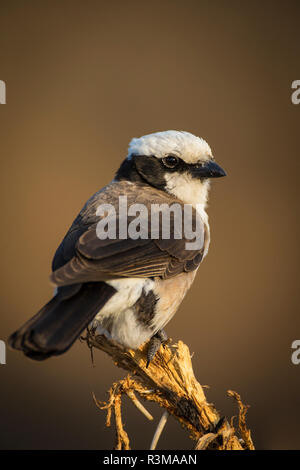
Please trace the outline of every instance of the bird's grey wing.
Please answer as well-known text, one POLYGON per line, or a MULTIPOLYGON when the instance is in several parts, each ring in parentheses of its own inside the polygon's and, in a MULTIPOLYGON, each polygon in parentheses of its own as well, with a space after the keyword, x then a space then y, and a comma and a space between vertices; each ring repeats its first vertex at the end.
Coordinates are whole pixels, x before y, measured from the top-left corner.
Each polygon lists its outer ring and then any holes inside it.
MULTIPOLYGON (((162 237, 161 224, 156 239, 151 238, 151 220, 147 218, 149 238, 145 239, 139 238, 135 240, 131 238, 121 239, 109 239, 101 240, 97 235, 97 224, 86 225, 81 223, 77 228, 73 228, 73 232, 77 230, 77 234, 80 234, 75 244, 71 241, 71 250, 66 243, 65 250, 75 253, 71 259, 52 273, 51 279, 57 286, 88 282, 103 281, 120 277, 155 277, 168 278, 180 273, 190 271, 197 268, 202 259, 205 234, 205 228, 203 223, 199 226, 203 234, 203 243, 197 249, 191 250, 187 249, 186 244, 189 240, 184 236, 176 239, 176 227, 174 221, 174 214, 171 212, 170 236, 166 239, 162 237)), ((128 200, 128 206, 133 202, 143 204, 149 210, 140 218, 147 217, 150 213, 152 203, 169 205, 174 202, 178 202, 162 192, 146 187, 142 188, 131 186, 121 185, 121 189, 124 189, 128 200)), ((118 231, 120 220, 119 214, 116 210, 116 226, 118 231)), ((109 202, 115 202, 114 194, 110 191, 109 202)), ((120 185, 114 188, 116 194, 120 195, 120 185)), ((89 204, 90 220, 96 220, 91 218, 91 204, 89 204)), ((128 217, 127 221, 128 225, 134 217, 128 217)), ((74 237, 71 226, 69 237, 74 237)), ((195 216, 195 210, 191 215, 194 222, 195 216)), ((105 200, 102 195, 101 202, 105 200)), ((81 220, 85 222, 85 216, 81 220)))
POLYGON ((96 223, 99 219, 96 214, 97 207, 102 203, 107 203, 109 199, 115 200, 118 193, 126 190, 126 186, 123 184, 117 184, 111 183, 97 192, 88 200, 75 219, 67 233, 57 249, 52 262, 52 271, 56 270, 72 259, 76 253, 76 244, 81 235, 89 229, 89 227, 96 223))

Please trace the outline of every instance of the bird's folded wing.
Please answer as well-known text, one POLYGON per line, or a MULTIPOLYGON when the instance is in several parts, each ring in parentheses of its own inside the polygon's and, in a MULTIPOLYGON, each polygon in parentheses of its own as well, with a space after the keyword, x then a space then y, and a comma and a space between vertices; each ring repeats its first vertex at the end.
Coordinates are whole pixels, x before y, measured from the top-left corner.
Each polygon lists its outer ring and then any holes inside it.
MULTIPOLYGON (((107 238, 103 240, 99 238, 97 230, 97 223, 78 228, 80 234, 74 244, 72 240, 72 228, 69 235, 71 241, 73 254, 71 259, 52 273, 51 278, 52 282, 58 286, 87 282, 95 282, 124 277, 135 277, 140 278, 155 277, 168 278, 183 272, 191 271, 197 268, 202 259, 205 234, 205 228, 203 222, 197 227, 204 242, 194 250, 187 249, 187 244, 191 241, 183 235, 179 238, 173 212, 170 213, 170 233, 167 238, 163 237, 161 222, 156 233, 151 232, 151 219, 150 215, 152 198, 146 193, 137 197, 135 192, 135 202, 143 203, 148 210, 143 215, 139 214, 140 226, 147 227, 147 238, 140 238, 134 239, 129 237, 124 239, 117 238, 107 238)), ((157 191, 159 198, 154 194, 155 202, 170 204, 171 199, 157 191)), ((116 210, 116 234, 119 235, 120 215, 116 210)), ((126 219, 127 227, 135 219, 131 216, 126 219)), ((192 224, 196 215, 195 210, 192 214, 192 224)))

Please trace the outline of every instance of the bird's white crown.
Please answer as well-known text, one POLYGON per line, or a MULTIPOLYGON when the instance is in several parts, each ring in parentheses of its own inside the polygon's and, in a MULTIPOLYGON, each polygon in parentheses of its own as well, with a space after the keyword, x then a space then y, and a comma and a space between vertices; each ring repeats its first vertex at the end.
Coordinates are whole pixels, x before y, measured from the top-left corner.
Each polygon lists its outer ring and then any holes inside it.
POLYGON ((141 138, 133 138, 129 144, 128 153, 128 159, 134 154, 137 155, 153 155, 158 158, 162 158, 168 155, 174 155, 180 157, 187 163, 195 163, 200 160, 205 161, 212 157, 211 148, 205 140, 190 133, 185 131, 180 131, 170 130, 168 131, 158 132, 140 137, 141 138))

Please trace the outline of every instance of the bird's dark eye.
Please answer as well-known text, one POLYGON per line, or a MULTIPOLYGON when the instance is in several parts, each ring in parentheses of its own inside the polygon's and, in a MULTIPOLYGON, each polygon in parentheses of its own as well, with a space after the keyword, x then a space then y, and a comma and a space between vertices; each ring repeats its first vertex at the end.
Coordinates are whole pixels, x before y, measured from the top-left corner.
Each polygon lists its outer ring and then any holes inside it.
POLYGON ((162 160, 164 165, 168 168, 174 168, 178 165, 179 161, 179 158, 175 156, 171 155, 168 156, 163 158, 162 160))

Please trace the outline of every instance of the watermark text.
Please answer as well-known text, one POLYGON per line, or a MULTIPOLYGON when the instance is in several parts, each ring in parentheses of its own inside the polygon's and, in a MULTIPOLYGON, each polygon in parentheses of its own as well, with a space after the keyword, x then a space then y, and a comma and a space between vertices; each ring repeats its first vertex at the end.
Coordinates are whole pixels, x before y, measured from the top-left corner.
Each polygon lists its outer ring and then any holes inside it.
POLYGON ((203 222, 199 212, 193 208, 191 204, 185 204, 173 203, 169 205, 165 203, 161 204, 152 203, 151 205, 147 206, 143 204, 135 203, 128 206, 126 196, 119 196, 119 202, 118 207, 108 203, 99 205, 95 214, 101 218, 97 224, 96 231, 97 237, 101 240, 109 239, 113 240, 116 239, 122 240, 127 239, 138 240, 136 239, 166 240, 175 239, 179 240, 184 238, 186 240, 185 245, 185 250, 199 250, 203 247, 204 241, 204 237, 203 222))
POLYGON ((291 347, 294 351, 292 353, 291 358, 291 362, 295 365, 299 365, 300 363, 300 340, 294 340, 292 343, 291 347))
POLYGON ((6 85, 4 81, 2 80, 0 80, 0 104, 6 104, 6 85))
POLYGON ((296 90, 292 93, 291 97, 291 100, 293 104, 298 105, 300 102, 300 80, 294 80, 292 83, 291 88, 296 90))
POLYGON ((0 365, 5 365, 6 363, 6 345, 4 341, 2 340, 0 340, 0 365))

